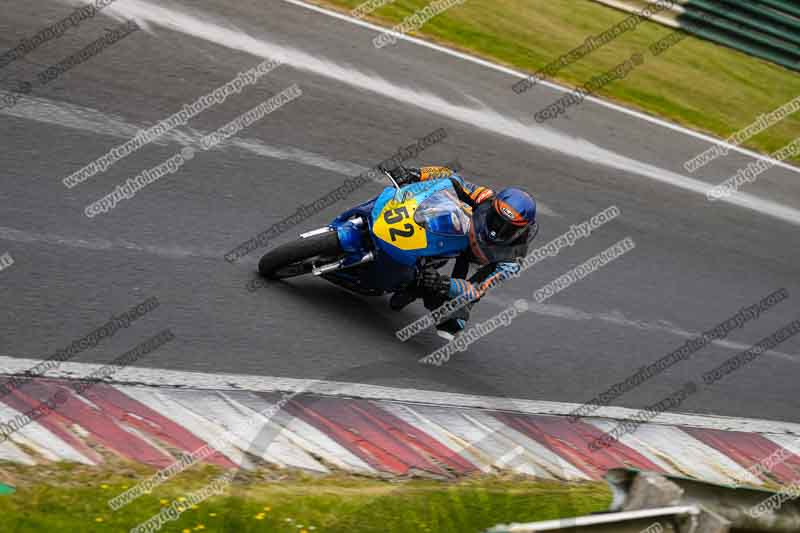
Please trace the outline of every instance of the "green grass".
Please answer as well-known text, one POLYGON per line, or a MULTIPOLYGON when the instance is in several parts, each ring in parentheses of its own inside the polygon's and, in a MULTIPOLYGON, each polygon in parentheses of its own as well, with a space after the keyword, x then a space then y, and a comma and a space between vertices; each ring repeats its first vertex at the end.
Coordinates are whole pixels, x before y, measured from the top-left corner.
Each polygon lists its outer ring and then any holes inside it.
MULTIPOLYGON (((388 481, 341 475, 320 478, 274 470, 245 474, 245 479, 235 481, 225 494, 210 498, 193 509, 186 510, 177 521, 167 523, 160 531, 167 532, 193 531, 251 533, 259 532, 402 533, 459 533, 478 532, 499 523, 548 519, 580 515, 606 509, 610 501, 610 494, 602 483, 567 484, 519 479, 474 478, 453 482, 428 480, 388 481)), ((0 522, 4 533, 42 532, 53 533, 125 532, 149 518, 174 500, 204 486, 221 472, 212 467, 190 469, 114 513, 105 503, 153 472, 145 468, 127 465, 114 465, 112 474, 81 466, 62 464, 45 467, 28 467, 0 463, 0 478, 18 488, 15 494, 0 496, 0 522)))
MULTIPOLYGON (((759 114, 770 112, 800 95, 800 75, 793 71, 701 39, 689 37, 657 57, 646 54, 646 62, 623 80, 615 81, 601 90, 599 95, 685 126, 724 138, 755 121, 759 114)), ((525 71, 532 73, 582 43, 588 36, 600 34, 629 15, 588 0, 468 0, 429 20, 416 35, 525 71)), ((573 86, 581 85, 593 76, 611 69, 636 51, 646 52, 648 45, 675 31, 655 23, 644 23, 557 73, 557 81, 573 86)), ((772 152, 790 143, 800 134, 800 112, 751 139, 744 145, 763 152, 772 152)), ((368 18, 389 27, 398 24, 407 16, 429 4, 430 0, 396 0, 373 12, 368 18)), ((364 0, 311 0, 316 3, 348 11, 364 0)), ((513 92, 510 87, 514 80, 509 79, 508 99, 527 97, 513 92)))

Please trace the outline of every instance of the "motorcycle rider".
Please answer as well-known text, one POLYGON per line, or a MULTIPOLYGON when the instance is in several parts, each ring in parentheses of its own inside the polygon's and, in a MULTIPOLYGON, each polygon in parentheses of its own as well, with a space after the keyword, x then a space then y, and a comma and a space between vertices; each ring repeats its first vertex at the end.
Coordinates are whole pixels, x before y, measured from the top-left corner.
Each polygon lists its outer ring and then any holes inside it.
POLYGON ((425 268, 420 274, 414 285, 395 292, 390 299, 390 308, 399 311, 418 298, 423 298, 424 305, 429 310, 436 309, 449 300, 465 295, 469 303, 453 313, 437 327, 439 334, 449 340, 456 334, 465 328, 472 306, 494 285, 516 275, 520 269, 517 259, 527 255, 528 244, 538 233, 535 200, 525 191, 515 188, 506 188, 496 193, 487 187, 475 185, 466 181, 449 168, 433 166, 410 168, 399 166, 393 169, 385 169, 400 186, 416 182, 446 178, 450 179, 459 199, 472 209, 469 239, 471 246, 457 257, 451 276, 442 275, 435 268, 425 268), (478 270, 467 280, 471 263, 479 265, 478 270))

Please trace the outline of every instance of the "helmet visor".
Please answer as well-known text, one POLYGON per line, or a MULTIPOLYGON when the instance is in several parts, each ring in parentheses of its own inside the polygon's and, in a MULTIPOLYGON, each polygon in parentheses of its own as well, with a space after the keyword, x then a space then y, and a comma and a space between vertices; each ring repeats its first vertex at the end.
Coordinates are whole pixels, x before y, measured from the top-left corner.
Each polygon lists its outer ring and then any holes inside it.
POLYGON ((526 230, 527 225, 520 226, 512 224, 508 219, 499 214, 492 208, 487 215, 487 222, 488 238, 493 242, 505 243, 512 241, 521 235, 526 230))

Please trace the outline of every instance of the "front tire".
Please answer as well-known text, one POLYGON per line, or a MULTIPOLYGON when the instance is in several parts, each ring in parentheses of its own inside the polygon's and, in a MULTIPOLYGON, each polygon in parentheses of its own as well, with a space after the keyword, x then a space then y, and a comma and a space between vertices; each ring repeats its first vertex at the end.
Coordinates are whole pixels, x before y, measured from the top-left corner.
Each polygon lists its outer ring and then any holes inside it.
POLYGON ((319 257, 334 258, 340 256, 342 252, 336 230, 284 244, 265 254, 259 262, 259 273, 269 279, 283 279, 311 273, 313 266, 313 260, 319 257))

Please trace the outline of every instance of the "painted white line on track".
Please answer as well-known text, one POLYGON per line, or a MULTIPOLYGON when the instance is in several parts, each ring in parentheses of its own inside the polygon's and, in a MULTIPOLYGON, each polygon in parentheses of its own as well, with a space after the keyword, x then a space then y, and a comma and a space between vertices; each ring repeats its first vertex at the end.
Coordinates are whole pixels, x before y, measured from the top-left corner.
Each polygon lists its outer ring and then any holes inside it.
POLYGON ((139 244, 124 240, 109 240, 101 238, 82 238, 55 234, 35 232, 0 226, 0 240, 25 243, 40 243, 48 245, 64 246, 96 251, 107 251, 115 249, 146 253, 173 259, 179 259, 188 257, 221 258, 225 252, 221 250, 193 249, 175 245, 153 245, 139 244))
MULTIPOLYGON (((370 399, 409 404, 431 405, 509 411, 522 413, 567 416, 582 404, 474 395, 323 380, 216 373, 206 373, 137 367, 125 367, 115 372, 113 378, 102 382, 111 383, 224 391, 239 390, 258 392, 292 392, 344 397, 370 399)), ((784 435, 800 435, 800 424, 768 420, 710 415, 664 412, 651 423, 658 425, 669 425, 784 435)), ((46 373, 43 377, 79 379, 98 371, 103 365, 84 363, 66 362, 46 373)), ((5 375, 21 374, 38 364, 41 360, 0 356, 0 368, 5 375)), ((607 406, 596 409, 590 417, 620 420, 630 420, 640 414, 640 410, 628 408, 607 406)))
MULTIPOLYGON (((133 124, 116 115, 107 114, 97 110, 65 102, 59 102, 43 98, 27 98, 20 100, 15 107, 0 110, 0 114, 51 124, 62 127, 125 139, 131 139, 148 126, 133 124)), ((276 159, 293 161, 304 165, 311 166, 346 176, 355 176, 368 170, 368 168, 351 162, 333 160, 322 155, 290 146, 269 145, 258 139, 250 138, 235 138, 220 145, 221 149, 233 147, 261 156, 276 159)), ((158 145, 177 144, 181 146, 199 146, 201 138, 212 132, 205 132, 191 128, 174 129, 152 142, 158 145)), ((93 179, 103 179, 101 174, 93 179)), ((98 155, 102 154, 102 149, 98 149, 98 155)))
MULTIPOLYGON (((642 162, 601 147, 585 139, 568 135, 551 128, 532 125, 504 115, 484 104, 473 107, 458 105, 442 97, 411 86, 404 86, 372 73, 368 73, 286 45, 257 38, 230 27, 227 20, 214 21, 214 16, 194 10, 190 13, 168 8, 143 0, 127 0, 108 7, 105 13, 124 19, 134 20, 144 26, 154 25, 213 43, 230 49, 265 58, 278 59, 289 66, 403 103, 456 121, 524 143, 597 165, 644 177, 705 196, 714 185, 642 162)), ((724 197, 720 202, 746 208, 800 226, 800 210, 743 192, 724 197)))
MULTIPOLYGON (((529 74, 456 50, 423 39, 392 31, 385 27, 351 17, 342 13, 305 2, 301 0, 283 0, 284 2, 382 33, 387 32, 393 34, 399 39, 421 46, 519 78, 528 78, 529 74)), ((740 146, 734 145, 720 139, 687 128, 653 116, 589 95, 586 100, 614 110, 695 138, 724 146, 733 151, 761 160, 769 161, 782 168, 795 172, 800 174, 800 168, 772 158, 740 146)), ((561 92, 572 92, 574 88, 563 86, 547 80, 542 80, 537 83, 561 92)), ((508 88, 512 93, 510 84, 508 88)))
MULTIPOLYGON (((621 311, 603 312, 589 312, 568 306, 549 303, 537 303, 529 300, 527 312, 543 316, 573 321, 598 320, 623 327, 633 328, 645 332, 659 331, 687 339, 693 339, 701 336, 703 332, 692 332, 668 323, 662 320, 654 322, 627 318, 621 311)), ((711 345, 739 352, 751 349, 752 345, 726 339, 716 339, 711 342, 711 345)), ((483 297, 482 301, 490 302, 498 307, 507 308, 519 299, 506 298, 489 294, 483 297)), ((778 358, 795 363, 800 363, 800 356, 774 350, 768 350, 762 354, 778 358)))
MULTIPOLYGON (((0 110, 1 114, 77 130, 129 140, 147 127, 130 123, 118 116, 107 114, 97 110, 65 102, 60 102, 42 98, 27 97, 21 100, 13 107, 0 110)), ((256 138, 235 138, 220 144, 220 149, 237 148, 262 157, 295 162, 327 171, 343 176, 357 176, 370 170, 368 167, 348 161, 334 160, 323 155, 292 146, 269 145, 256 138)), ((199 146, 201 139, 210 133, 188 127, 169 131, 152 142, 159 145, 177 144, 181 146, 199 146)), ((560 217, 553 209, 538 201, 538 212, 545 216, 560 217)), ((378 185, 385 184, 379 180, 378 185)))

